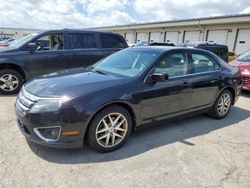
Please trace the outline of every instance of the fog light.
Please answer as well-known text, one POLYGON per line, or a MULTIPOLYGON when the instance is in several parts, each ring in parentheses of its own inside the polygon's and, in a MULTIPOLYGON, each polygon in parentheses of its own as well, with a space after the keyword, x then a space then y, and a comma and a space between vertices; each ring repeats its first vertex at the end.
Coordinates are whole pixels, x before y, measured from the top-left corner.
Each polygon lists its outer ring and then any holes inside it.
POLYGON ((50 141, 55 141, 59 140, 61 129, 61 127, 59 126, 55 126, 51 127, 41 127, 32 129, 34 130, 34 131, 38 136, 38 137, 47 142, 50 141))

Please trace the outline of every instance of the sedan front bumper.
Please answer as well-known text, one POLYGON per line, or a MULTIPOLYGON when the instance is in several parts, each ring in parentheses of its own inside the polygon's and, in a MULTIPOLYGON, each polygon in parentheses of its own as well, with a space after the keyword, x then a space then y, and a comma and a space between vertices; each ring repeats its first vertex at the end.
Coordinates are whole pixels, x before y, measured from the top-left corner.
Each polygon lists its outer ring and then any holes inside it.
POLYGON ((26 139, 38 144, 50 147, 61 148, 78 148, 83 147, 84 136, 86 129, 86 124, 83 122, 68 122, 60 121, 61 117, 60 113, 49 113, 33 114, 25 111, 21 108, 17 102, 15 108, 17 119, 17 124, 22 133, 26 138, 26 139), (45 138, 39 134, 38 129, 42 129, 46 130, 54 127, 58 127, 61 129, 57 133, 57 139, 45 138), (80 134, 74 135, 64 135, 63 133, 69 131, 78 132, 80 134))

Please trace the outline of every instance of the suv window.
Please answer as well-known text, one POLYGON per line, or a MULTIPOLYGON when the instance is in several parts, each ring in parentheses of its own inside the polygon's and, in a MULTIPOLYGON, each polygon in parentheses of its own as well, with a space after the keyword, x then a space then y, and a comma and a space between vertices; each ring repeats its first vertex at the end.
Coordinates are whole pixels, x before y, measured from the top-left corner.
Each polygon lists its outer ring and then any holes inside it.
POLYGON ((123 40, 119 37, 114 35, 108 34, 101 34, 101 39, 102 47, 105 48, 125 48, 126 46, 123 40))
POLYGON ((208 56, 203 54, 193 52, 191 53, 193 61, 194 73, 208 72, 209 71, 219 70, 219 68, 220 68, 218 64, 208 56))
POLYGON ((185 75, 188 73, 188 64, 187 57, 186 53, 173 53, 175 54, 168 55, 161 60, 156 66, 155 68, 155 72, 160 73, 166 73, 170 76, 168 77, 173 77, 185 75))
POLYGON ((94 33, 70 33, 69 36, 69 48, 72 49, 76 49, 93 48, 97 48, 97 43, 96 38, 94 33))
POLYGON ((36 51, 51 50, 60 50, 64 48, 64 42, 63 35, 62 33, 59 33, 55 34, 48 34, 43 36, 39 38, 32 42, 36 43, 37 47, 36 51))

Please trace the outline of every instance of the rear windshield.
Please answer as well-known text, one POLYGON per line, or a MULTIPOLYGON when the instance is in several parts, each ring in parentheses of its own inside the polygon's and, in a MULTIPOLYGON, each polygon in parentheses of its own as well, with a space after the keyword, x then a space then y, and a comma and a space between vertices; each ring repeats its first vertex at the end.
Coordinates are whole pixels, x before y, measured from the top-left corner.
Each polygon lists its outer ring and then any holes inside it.
POLYGON ((115 35, 109 34, 101 34, 101 39, 102 47, 105 48, 125 48, 127 47, 125 41, 121 39, 123 38, 120 37, 115 35))

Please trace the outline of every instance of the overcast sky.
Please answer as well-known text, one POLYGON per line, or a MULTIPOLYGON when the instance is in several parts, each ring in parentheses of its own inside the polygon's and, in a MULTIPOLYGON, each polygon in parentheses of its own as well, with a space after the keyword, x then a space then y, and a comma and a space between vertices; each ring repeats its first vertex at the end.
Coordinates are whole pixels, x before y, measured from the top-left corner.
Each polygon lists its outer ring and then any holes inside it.
POLYGON ((223 15, 228 15, 246 13, 250 13, 250 0, 0 0, 0 27, 40 28, 44 29, 53 28, 86 28, 99 26, 122 25, 122 24, 137 23, 189 18, 214 16, 223 15))

